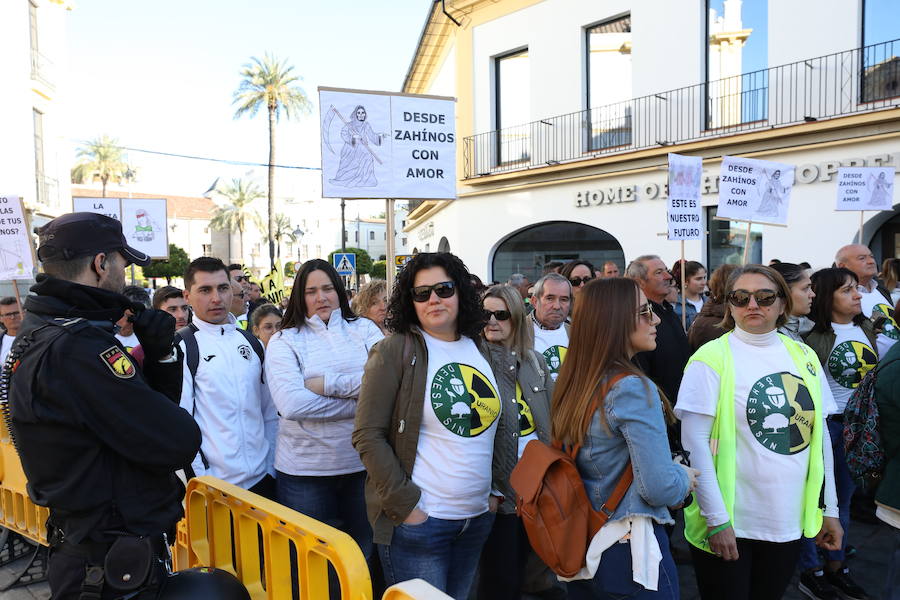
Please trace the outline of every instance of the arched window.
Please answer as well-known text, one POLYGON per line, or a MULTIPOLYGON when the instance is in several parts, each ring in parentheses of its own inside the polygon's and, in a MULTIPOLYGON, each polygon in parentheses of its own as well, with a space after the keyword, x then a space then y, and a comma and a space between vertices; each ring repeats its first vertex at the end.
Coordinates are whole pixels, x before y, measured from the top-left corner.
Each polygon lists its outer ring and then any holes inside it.
POLYGON ((625 259, 621 245, 612 235, 601 229, 585 224, 563 221, 551 221, 533 225, 512 234, 498 244, 492 258, 492 280, 505 282, 512 273, 523 273, 533 282, 542 275, 543 264, 552 261, 566 262, 576 259, 588 260, 598 269, 607 261, 614 261, 623 273, 625 268, 625 259))
POLYGON ((450 245, 446 237, 442 237, 439 242, 437 251, 442 253, 446 252, 450 252, 450 245))

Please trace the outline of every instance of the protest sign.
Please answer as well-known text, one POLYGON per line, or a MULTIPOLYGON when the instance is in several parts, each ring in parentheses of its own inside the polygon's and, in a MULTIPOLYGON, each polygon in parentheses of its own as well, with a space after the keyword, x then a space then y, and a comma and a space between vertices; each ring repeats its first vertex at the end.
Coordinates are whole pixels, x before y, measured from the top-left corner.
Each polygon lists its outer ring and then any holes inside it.
POLYGON ((168 259, 168 235, 166 198, 122 198, 121 203, 121 218, 123 231, 129 244, 147 254, 153 258, 168 259))
POLYGON ((23 207, 20 198, 16 196, 0 196, 0 280, 8 280, 31 279, 34 271, 34 259, 32 241, 29 234, 23 207))
POLYGON ((701 239, 703 231, 701 218, 700 187, 702 176, 702 158, 668 153, 668 183, 669 187, 667 212, 668 234, 668 240, 694 240, 701 239))
POLYGON ((280 259, 278 259, 269 274, 260 281, 260 287, 261 295, 277 306, 279 306, 285 295, 285 290, 282 265, 280 259))
POLYGON ((452 199, 456 197, 455 100, 450 98, 396 94, 319 87, 323 197, 348 198, 409 198, 452 199))
POLYGON ((117 220, 121 220, 121 202, 119 198, 99 198, 73 197, 73 212, 87 212, 104 215, 113 218, 117 220))
POLYGON ((872 211, 891 210, 893 206, 894 167, 840 167, 837 173, 837 211, 872 211))
POLYGON ((770 161, 728 156, 724 156, 720 175, 717 217, 740 221, 786 226, 791 191, 794 181, 794 166, 770 161))

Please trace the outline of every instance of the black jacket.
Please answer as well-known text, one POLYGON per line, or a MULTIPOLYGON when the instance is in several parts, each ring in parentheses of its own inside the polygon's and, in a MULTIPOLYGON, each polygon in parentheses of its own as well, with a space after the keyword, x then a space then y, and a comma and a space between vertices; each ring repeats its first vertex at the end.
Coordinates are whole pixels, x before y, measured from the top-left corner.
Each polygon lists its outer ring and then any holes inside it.
POLYGON ((661 304, 649 301, 653 310, 662 321, 657 325, 657 348, 650 352, 642 352, 635 355, 635 361, 666 395, 673 407, 676 401, 684 369, 692 353, 685 331, 682 327, 680 317, 676 315, 671 304, 665 301, 661 304))
POLYGON ((24 352, 10 379, 11 427, 28 482, 28 492, 34 502, 50 508, 51 522, 71 542, 111 540, 110 530, 144 535, 171 532, 183 513, 181 502, 185 489, 173 472, 191 461, 200 446, 200 432, 192 417, 178 406, 182 381, 181 362, 145 364, 143 373, 113 335, 113 325, 130 303, 120 294, 43 276, 25 303, 26 316, 11 353, 24 352))

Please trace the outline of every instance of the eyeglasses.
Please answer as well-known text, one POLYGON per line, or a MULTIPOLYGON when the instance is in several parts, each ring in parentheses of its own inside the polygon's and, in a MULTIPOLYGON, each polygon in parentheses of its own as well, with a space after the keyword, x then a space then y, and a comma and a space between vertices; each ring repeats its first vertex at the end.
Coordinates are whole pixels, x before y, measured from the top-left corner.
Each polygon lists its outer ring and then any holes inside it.
POLYGON ((763 307, 772 306, 781 295, 779 292, 768 289, 761 289, 751 292, 744 290, 735 290, 729 293, 727 297, 728 302, 733 306, 742 308, 748 306, 751 296, 754 298, 758 306, 763 307))
POLYGON ((244 281, 248 281, 249 283, 249 277, 248 277, 244 275, 239 275, 234 277, 234 280, 239 283, 243 282, 244 281))
POLYGON ((18 317, 20 314, 19 310, 14 312, 6 313, 4 314, 0 313, 0 318, 18 317))
POLYGON ((489 320, 492 315, 497 321, 505 321, 510 319, 511 315, 509 311, 505 310, 492 311, 484 310, 489 320))
POLYGON ((652 308, 650 304, 644 304, 639 307, 638 312, 638 316, 643 318, 649 322, 652 322, 654 315, 652 308))
POLYGON ((426 302, 430 299, 432 291, 440 298, 451 298, 455 293, 455 283, 451 280, 428 286, 417 286, 412 288, 412 297, 415 302, 420 303, 426 302))
POLYGON ((594 279, 594 277, 584 276, 586 277, 576 277, 569 279, 569 281, 573 287, 579 287, 584 284, 585 284, 594 279))

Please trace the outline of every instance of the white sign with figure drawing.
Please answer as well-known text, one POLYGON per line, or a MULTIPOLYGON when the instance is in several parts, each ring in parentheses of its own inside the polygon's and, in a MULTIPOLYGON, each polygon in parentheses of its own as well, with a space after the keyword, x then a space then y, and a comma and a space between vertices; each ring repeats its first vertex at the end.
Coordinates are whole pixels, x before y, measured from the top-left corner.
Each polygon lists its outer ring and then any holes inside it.
POLYGON ((794 166, 776 162, 745 158, 724 156, 722 162, 719 184, 719 200, 716 216, 741 221, 750 221, 764 224, 787 225, 790 196, 794 180, 794 166))
POLYGON ((121 203, 121 217, 123 232, 130 245, 154 258, 164 259, 168 257, 167 216, 166 198, 122 198, 121 203))
POLYGON ((121 220, 121 207, 119 198, 103 198, 73 197, 73 212, 87 212, 104 215, 113 218, 117 220, 121 220))
POLYGON ((32 252, 32 241, 28 232, 23 208, 20 198, 16 196, 6 196, 0 195, 0 280, 32 279, 34 269, 34 256, 32 252))
POLYGON ((668 233, 668 240, 692 240, 701 239, 703 233, 700 202, 701 192, 700 188, 702 176, 702 158, 668 153, 668 184, 669 188, 667 213, 668 233))
POLYGON ((327 88, 319 88, 323 197, 346 198, 408 198, 451 199, 456 197, 455 99, 450 98, 394 94, 327 88))
POLYGON ((837 173, 837 200, 836 211, 869 211, 892 210, 893 206, 893 188, 895 172, 893 167, 840 167, 837 173))

